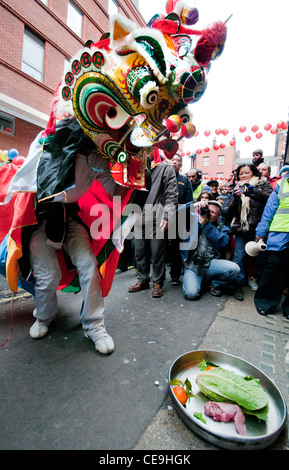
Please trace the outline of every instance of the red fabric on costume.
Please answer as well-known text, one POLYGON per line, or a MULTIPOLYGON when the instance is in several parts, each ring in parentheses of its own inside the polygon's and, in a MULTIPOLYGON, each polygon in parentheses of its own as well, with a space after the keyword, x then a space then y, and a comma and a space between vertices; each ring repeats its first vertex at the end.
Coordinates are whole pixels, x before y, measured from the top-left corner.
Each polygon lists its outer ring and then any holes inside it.
MULTIPOLYGON (((109 215, 106 211, 100 214, 102 221, 106 219, 106 223, 110 225, 109 233, 111 234, 123 211, 124 207, 130 200, 133 190, 127 190, 124 196, 121 197, 121 208, 114 207, 113 202, 113 197, 106 193, 101 184, 95 180, 91 188, 79 201, 80 212, 78 214, 90 231, 91 226, 96 219, 96 215, 91 215, 91 208, 97 204, 103 205, 109 209, 109 215), (113 218, 113 209, 116 212, 113 218)), ((94 254, 97 255, 103 247, 107 241, 107 239, 101 238, 96 239, 92 239, 92 245, 94 254)))
MULTIPOLYGON (((10 230, 10 232, 17 245, 21 245, 21 230, 16 230, 28 225, 32 225, 37 223, 37 221, 34 210, 34 193, 14 193, 9 203, 0 205, 0 242, 3 240, 10 230)), ((17 165, 13 165, 13 163, 11 163, 0 166, 0 179, 1 183, 0 194, 0 202, 3 202, 6 196, 12 178, 19 168, 17 165)))
POLYGON ((167 35, 175 34, 179 34, 198 35, 202 35, 204 31, 199 31, 194 29, 188 28, 178 24, 177 22, 170 20, 166 19, 162 19, 160 20, 156 20, 153 25, 153 28, 160 30, 163 34, 169 34, 167 35))

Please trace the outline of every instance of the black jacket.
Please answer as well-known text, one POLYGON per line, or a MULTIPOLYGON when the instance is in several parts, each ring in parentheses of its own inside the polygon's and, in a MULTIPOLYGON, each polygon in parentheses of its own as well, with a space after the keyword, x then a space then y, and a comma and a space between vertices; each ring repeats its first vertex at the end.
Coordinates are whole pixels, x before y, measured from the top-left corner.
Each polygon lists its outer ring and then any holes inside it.
POLYGON ((177 173, 176 174, 177 181, 178 187, 178 204, 185 204, 193 200, 192 193, 192 189, 191 184, 188 178, 184 176, 177 173))

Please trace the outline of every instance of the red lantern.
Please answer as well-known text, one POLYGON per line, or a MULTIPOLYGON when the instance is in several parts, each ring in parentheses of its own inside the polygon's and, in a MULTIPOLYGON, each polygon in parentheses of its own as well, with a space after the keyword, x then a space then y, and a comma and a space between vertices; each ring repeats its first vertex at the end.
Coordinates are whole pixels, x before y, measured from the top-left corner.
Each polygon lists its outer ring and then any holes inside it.
POLYGON ((285 130, 287 129, 287 123, 285 122, 283 122, 282 129, 285 130))
POLYGON ((187 154, 185 155, 190 156, 191 154, 191 152, 189 151, 185 153, 187 154))
POLYGON ((251 140, 251 136, 247 135, 245 138, 245 141, 248 142, 251 140))
POLYGON ((210 130, 208 130, 208 129, 204 131, 204 135, 208 137, 211 133, 210 130))
POLYGON ((272 127, 270 131, 272 135, 273 133, 273 135, 276 134, 278 132, 278 128, 276 127, 272 127))
POLYGON ((236 142, 236 140, 232 139, 230 142, 230 146, 235 146, 236 142))
POLYGON ((257 132, 256 134, 256 138, 259 139, 264 135, 260 132, 257 132))
POLYGON ((196 131, 195 137, 197 137, 199 135, 199 131, 196 131))
POLYGON ((197 149, 196 152, 196 153, 200 155, 202 152, 202 150, 201 149, 197 149))
POLYGON ((243 133, 246 131, 246 126, 241 126, 239 129, 240 132, 243 133))
POLYGON ((209 147, 205 147, 204 150, 207 154, 208 153, 210 149, 209 147))
POLYGON ((214 147, 213 147, 216 152, 219 148, 220 147, 216 144, 215 143, 214 147))
POLYGON ((216 135, 220 135, 222 131, 220 128, 217 128, 215 131, 216 135))
POLYGON ((256 132, 260 129, 259 128, 257 125, 253 125, 251 129, 253 133, 254 132, 255 133, 256 132))
POLYGON ((225 129, 222 130, 223 135, 227 136, 226 135, 229 133, 229 130, 225 128, 225 129))
POLYGON ((223 143, 221 143, 220 146, 221 149, 223 149, 227 146, 223 143))
POLYGON ((279 121, 277 124, 277 128, 281 129, 284 123, 284 121, 279 121))
POLYGON ((268 131, 272 128, 272 125, 269 123, 267 123, 264 127, 265 130, 268 131))

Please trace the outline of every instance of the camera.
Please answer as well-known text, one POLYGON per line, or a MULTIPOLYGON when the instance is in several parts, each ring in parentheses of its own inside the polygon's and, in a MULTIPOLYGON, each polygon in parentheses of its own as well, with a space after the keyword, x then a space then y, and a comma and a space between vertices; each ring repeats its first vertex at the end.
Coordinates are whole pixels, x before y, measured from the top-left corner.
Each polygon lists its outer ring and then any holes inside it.
POLYGON ((247 192, 247 185, 244 183, 239 183, 239 186, 241 194, 243 194, 247 192))
POLYGON ((208 218, 210 215, 210 211, 208 207, 202 207, 200 210, 200 215, 205 218, 208 218))

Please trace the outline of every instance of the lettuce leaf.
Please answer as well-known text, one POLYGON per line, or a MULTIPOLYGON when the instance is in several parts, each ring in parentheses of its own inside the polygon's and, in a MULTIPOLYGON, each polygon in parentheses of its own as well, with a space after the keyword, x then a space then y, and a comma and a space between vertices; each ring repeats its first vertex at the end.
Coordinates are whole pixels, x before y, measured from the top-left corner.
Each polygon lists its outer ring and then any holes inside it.
POLYGON ((219 368, 201 371, 197 376, 196 381, 202 393, 211 399, 217 401, 223 401, 236 403, 249 411, 259 410, 265 407, 268 403, 268 398, 266 393, 260 384, 260 382, 252 377, 242 377, 236 374, 235 372, 219 368))

